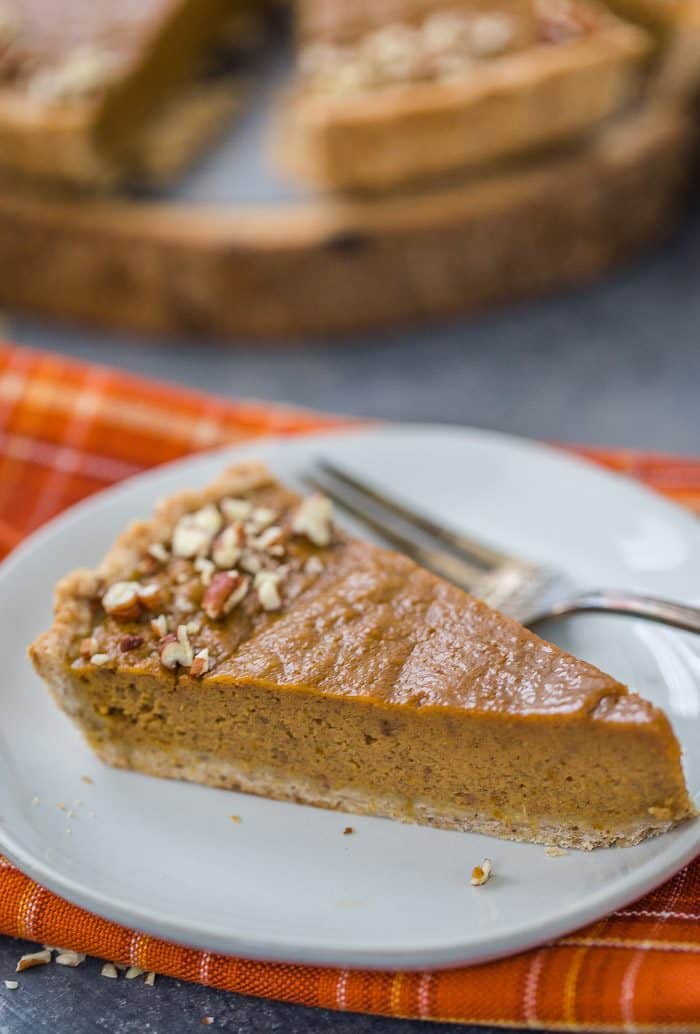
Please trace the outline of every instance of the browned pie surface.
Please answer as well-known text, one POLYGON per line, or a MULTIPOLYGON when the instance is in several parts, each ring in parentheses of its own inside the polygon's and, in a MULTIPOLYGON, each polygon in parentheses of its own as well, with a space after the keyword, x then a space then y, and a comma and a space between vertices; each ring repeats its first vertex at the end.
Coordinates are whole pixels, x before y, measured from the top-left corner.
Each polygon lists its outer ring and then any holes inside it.
POLYGON ((518 715, 590 713, 603 695, 624 689, 607 675, 565 653, 403 557, 361 541, 340 544, 322 576, 279 619, 246 642, 218 668, 218 673, 239 679, 260 678, 282 684, 309 685, 326 694, 370 697, 398 705, 437 706, 518 715))

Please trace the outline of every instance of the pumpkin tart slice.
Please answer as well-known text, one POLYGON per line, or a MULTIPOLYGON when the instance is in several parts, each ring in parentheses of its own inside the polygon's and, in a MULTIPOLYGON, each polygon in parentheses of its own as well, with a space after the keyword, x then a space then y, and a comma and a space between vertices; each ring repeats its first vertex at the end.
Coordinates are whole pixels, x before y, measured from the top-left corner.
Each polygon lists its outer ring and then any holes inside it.
POLYGON ((205 491, 181 493, 162 503, 150 521, 129 526, 96 570, 70 573, 57 587, 54 625, 30 647, 30 656, 60 707, 75 720, 98 755, 112 765, 288 800, 515 839, 582 848, 635 842, 666 830, 694 813, 683 779, 679 746, 665 714, 598 669, 569 655, 401 556, 346 536, 332 524, 329 502, 318 495, 301 500, 256 463, 230 468, 205 491))

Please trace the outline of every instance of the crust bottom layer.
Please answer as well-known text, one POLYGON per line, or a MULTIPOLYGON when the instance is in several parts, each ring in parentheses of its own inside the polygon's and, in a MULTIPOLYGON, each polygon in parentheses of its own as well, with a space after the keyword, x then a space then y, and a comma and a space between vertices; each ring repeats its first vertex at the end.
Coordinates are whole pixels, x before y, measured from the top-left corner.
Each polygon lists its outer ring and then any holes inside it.
POLYGON ((275 773, 245 771, 232 762, 205 756, 201 752, 179 747, 170 751, 133 746, 115 741, 96 741, 91 738, 91 745, 101 759, 111 766, 138 771, 152 776, 194 782, 218 788, 356 814, 374 816, 450 830, 477 833, 520 842, 528 842, 557 847, 590 850, 599 847, 632 846, 649 837, 662 834, 678 824, 675 820, 652 820, 647 815, 623 829, 589 829, 568 825, 553 818, 550 822, 527 824, 502 820, 481 812, 450 813, 449 805, 444 811, 437 810, 435 803, 415 800, 409 802, 397 795, 363 796, 355 790, 323 788, 313 781, 305 782, 296 777, 287 781, 275 773))

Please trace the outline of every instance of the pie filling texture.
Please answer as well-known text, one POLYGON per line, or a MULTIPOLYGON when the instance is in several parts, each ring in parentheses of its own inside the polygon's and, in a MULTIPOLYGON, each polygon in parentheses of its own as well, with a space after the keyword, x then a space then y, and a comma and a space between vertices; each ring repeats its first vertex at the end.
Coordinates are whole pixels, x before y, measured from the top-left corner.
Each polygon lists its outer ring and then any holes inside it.
POLYGON ((328 501, 315 495, 302 500, 277 482, 261 464, 249 463, 228 469, 203 492, 184 492, 161 503, 151 521, 130 525, 95 571, 74 571, 57 586, 54 625, 30 647, 31 659, 61 708, 74 719, 97 754, 110 765, 346 811, 565 847, 631 844, 665 831, 694 813, 683 778, 679 745, 664 713, 598 669, 569 655, 402 556, 345 536, 333 523, 328 501))

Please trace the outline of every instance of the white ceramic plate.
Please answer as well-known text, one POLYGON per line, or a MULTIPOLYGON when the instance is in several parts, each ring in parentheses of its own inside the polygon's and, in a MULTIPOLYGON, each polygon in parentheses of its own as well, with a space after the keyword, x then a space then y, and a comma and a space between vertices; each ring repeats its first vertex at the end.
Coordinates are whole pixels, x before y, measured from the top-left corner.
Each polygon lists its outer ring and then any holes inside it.
MULTIPOLYGON (((700 850, 700 823, 695 822, 637 847, 548 858, 540 847, 341 814, 111 770, 95 759, 67 719, 57 711, 25 658, 25 646, 49 621, 53 582, 72 566, 95 563, 126 521, 149 512, 156 498, 186 486, 204 485, 227 462, 250 454, 265 459, 279 476, 294 484, 311 459, 323 454, 353 467, 453 524, 508 549, 561 567, 583 586, 607 585, 643 589, 691 602, 700 582, 700 526, 693 517, 632 483, 542 445, 474 430, 405 426, 255 444, 246 448, 198 456, 137 478, 75 508, 30 539, 0 570, 0 649, 4 672, 0 687, 0 848, 27 873, 75 903, 146 932, 213 951, 282 960, 368 967, 429 967, 479 961, 530 947, 602 916, 662 882, 700 850), (481 889, 469 887, 469 870, 485 856, 492 858, 496 877, 481 889), (341 835, 349 821, 357 835, 341 835)), ((686 635, 627 619, 588 617, 551 627, 553 640, 606 669, 666 709, 685 748, 685 765, 691 791, 700 803, 700 642, 686 635)))

